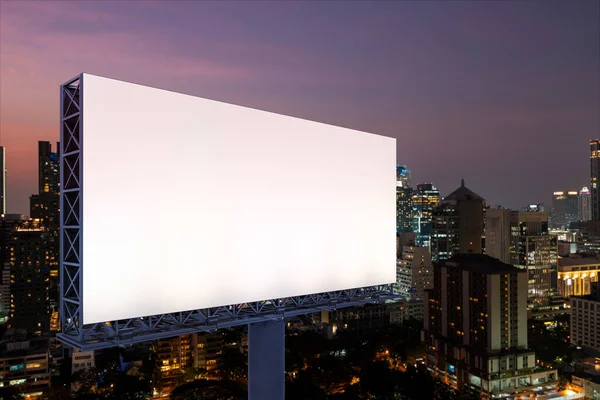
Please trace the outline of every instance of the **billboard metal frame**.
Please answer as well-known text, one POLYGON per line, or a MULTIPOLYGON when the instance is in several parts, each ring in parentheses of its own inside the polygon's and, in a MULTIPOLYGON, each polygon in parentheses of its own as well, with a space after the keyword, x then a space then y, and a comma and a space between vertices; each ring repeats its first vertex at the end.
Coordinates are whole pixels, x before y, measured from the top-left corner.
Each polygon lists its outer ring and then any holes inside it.
MULTIPOLYGON (((370 303, 376 303, 397 297, 393 292, 393 284, 388 284, 253 302, 210 308, 141 317, 83 325, 83 277, 84 269, 82 264, 83 246, 83 179, 83 81, 85 75, 81 74, 60 86, 61 129, 60 136, 61 149, 60 170, 60 303, 61 331, 57 336, 63 344, 82 350, 91 350, 128 345, 202 331, 212 331, 221 328, 281 320, 298 315, 370 303)), ((110 297, 110 288, 106 288, 106 295, 110 297)))

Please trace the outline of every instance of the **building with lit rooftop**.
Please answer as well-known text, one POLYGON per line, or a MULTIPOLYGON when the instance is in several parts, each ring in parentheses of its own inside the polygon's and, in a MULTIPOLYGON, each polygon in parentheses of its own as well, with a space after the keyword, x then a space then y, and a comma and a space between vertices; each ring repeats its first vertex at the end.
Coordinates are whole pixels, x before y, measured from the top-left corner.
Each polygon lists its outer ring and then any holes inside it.
POLYGON ((48 230, 42 226, 40 221, 32 219, 23 223, 12 231, 10 254, 10 293, 11 299, 9 323, 10 327, 27 329, 32 332, 48 332, 50 320, 49 286, 48 247, 48 230))
POLYGON ((579 221, 588 221, 592 219, 592 212, 591 193, 588 187, 583 187, 579 193, 578 205, 579 213, 579 221))
POLYGON ((596 351, 600 351, 600 282, 593 282, 589 295, 581 296, 572 296, 570 299, 571 313, 570 336, 571 343, 574 345, 587 348, 596 351))
POLYGON ((568 230, 571 223, 579 221, 579 193, 575 190, 568 190, 566 191, 556 191, 553 193, 552 204, 552 208, 550 216, 550 228, 554 230, 568 230))
POLYGON ((597 256, 590 256, 586 257, 578 254, 572 254, 568 257, 562 257, 558 259, 558 290, 559 294, 565 297, 578 296, 583 296, 591 294, 592 286, 593 282, 598 282, 600 274, 600 261, 597 256))

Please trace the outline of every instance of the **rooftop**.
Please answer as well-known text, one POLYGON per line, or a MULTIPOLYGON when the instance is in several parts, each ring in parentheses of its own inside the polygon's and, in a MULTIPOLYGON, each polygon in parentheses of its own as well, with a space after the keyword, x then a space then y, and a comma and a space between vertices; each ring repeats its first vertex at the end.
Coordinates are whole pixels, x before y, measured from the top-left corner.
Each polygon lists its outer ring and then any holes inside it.
POLYGON ((588 257, 563 257, 558 259, 558 266, 569 266, 592 265, 600 265, 600 260, 595 256, 588 257))
POLYGON ((480 201, 484 201, 484 199, 465 186, 464 179, 461 179, 461 186, 447 196, 442 199, 445 200, 462 201, 469 200, 480 201))
POLYGON ((508 264, 504 263, 497 259, 484 254, 470 253, 464 253, 462 254, 457 254, 444 263, 448 266, 458 268, 464 270, 475 272, 481 272, 487 274, 501 274, 519 272, 527 272, 508 264))

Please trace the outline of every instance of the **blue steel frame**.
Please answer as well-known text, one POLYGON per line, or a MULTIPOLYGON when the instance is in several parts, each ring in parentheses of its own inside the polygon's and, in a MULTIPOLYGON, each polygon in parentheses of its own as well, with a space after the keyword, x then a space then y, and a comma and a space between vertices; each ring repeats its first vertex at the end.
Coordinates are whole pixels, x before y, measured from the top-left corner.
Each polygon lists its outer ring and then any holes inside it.
POLYGON ((298 315, 394 299, 399 296, 393 294, 393 284, 388 284, 277 299, 268 300, 203 309, 134 318, 130 319, 83 325, 83 277, 84 269, 82 263, 83 204, 82 200, 83 152, 83 73, 60 86, 61 129, 60 140, 61 146, 60 175, 60 304, 61 332, 56 337, 66 345, 83 351, 129 345, 191 333, 216 330, 222 328, 275 320, 280 320, 298 315))

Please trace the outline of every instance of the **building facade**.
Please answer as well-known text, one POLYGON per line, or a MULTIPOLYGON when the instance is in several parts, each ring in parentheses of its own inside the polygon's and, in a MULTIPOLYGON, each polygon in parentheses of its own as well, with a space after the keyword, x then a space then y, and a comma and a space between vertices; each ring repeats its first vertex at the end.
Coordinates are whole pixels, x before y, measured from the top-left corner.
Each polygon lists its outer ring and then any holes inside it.
POLYGON ((460 187, 440 201, 440 205, 433 211, 432 220, 431 243, 431 255, 433 263, 448 259, 458 253, 469 253, 482 254, 482 238, 484 234, 484 210, 485 202, 483 198, 466 187, 463 180, 460 187))
POLYGON ((598 282, 600 274, 600 260, 596 257, 585 257, 577 256, 575 257, 564 257, 558 259, 558 291, 561 296, 566 297, 591 295, 592 283, 598 282))
POLYGON ((4 147, 0 146, 0 215, 7 213, 6 202, 6 186, 7 188, 6 181, 7 177, 6 164, 6 151, 4 147))
POLYGON ((600 199, 599 186, 598 188, 600 177, 600 140, 590 140, 590 164, 591 178, 590 187, 592 220, 600 220, 600 199))
POLYGON ((46 232, 46 266, 49 271, 49 301, 52 312, 58 312, 59 304, 59 294, 58 290, 59 280, 59 257, 60 241, 59 232, 60 222, 59 218, 60 204, 60 143, 57 143, 57 150, 53 152, 51 143, 43 140, 38 143, 38 194, 30 197, 30 217, 39 220, 46 232))
POLYGON ((26 332, 21 330, 9 329, 4 336, 0 345, 0 387, 12 387, 25 399, 40 399, 47 395, 50 388, 51 379, 49 355, 48 350, 48 340, 41 338, 30 338, 26 332))
POLYGON ((514 253, 511 231, 512 211, 508 209, 500 208, 486 210, 485 237, 486 235, 486 254, 503 262, 509 264, 513 264, 512 254, 514 253))
POLYGON ((431 372, 453 387, 470 389, 479 393, 482 399, 533 395, 538 387, 549 392, 557 387, 558 373, 554 370, 535 370, 535 353, 528 348, 527 329, 527 272, 519 269, 486 255, 478 254, 459 254, 434 267, 434 289, 426 291, 423 339, 427 347, 427 365, 431 372))
POLYGON ((579 205, 578 203, 579 211, 579 221, 588 221, 592 219, 592 212, 591 193, 588 187, 583 187, 579 193, 579 205))
POLYGON ((579 193, 575 190, 569 190, 567 191, 556 191, 553 193, 552 204, 552 208, 550 222, 550 228, 554 230, 568 230, 571 223, 579 221, 579 193))
POLYGON ((49 284, 50 274, 48 266, 49 248, 48 244, 49 240, 47 229, 42 226, 40 221, 31 219, 17 227, 12 234, 10 258, 10 283, 11 305, 9 325, 15 328, 23 328, 33 332, 48 332, 50 320, 49 284))
POLYGON ((571 314, 570 334, 571 342, 574 345, 600 351, 600 294, 600 283, 596 282, 591 285, 595 286, 594 294, 583 296, 574 296, 570 298, 571 314))
POLYGON ((433 270, 430 253, 428 249, 424 247, 410 245, 404 246, 402 257, 397 263, 397 274, 396 287, 397 293, 408 299, 423 299, 424 291, 433 287, 433 270))
POLYGON ((413 203, 416 232, 416 245, 428 248, 430 248, 432 220, 434 209, 438 207, 440 202, 440 194, 438 189, 430 183, 422 183, 417 185, 417 188, 413 196, 413 203))
POLYGON ((548 228, 548 214, 543 212, 512 212, 511 217, 511 260, 513 265, 528 272, 528 292, 531 304, 544 303, 547 297, 557 293, 557 274, 558 242, 556 236, 550 235, 548 228))

